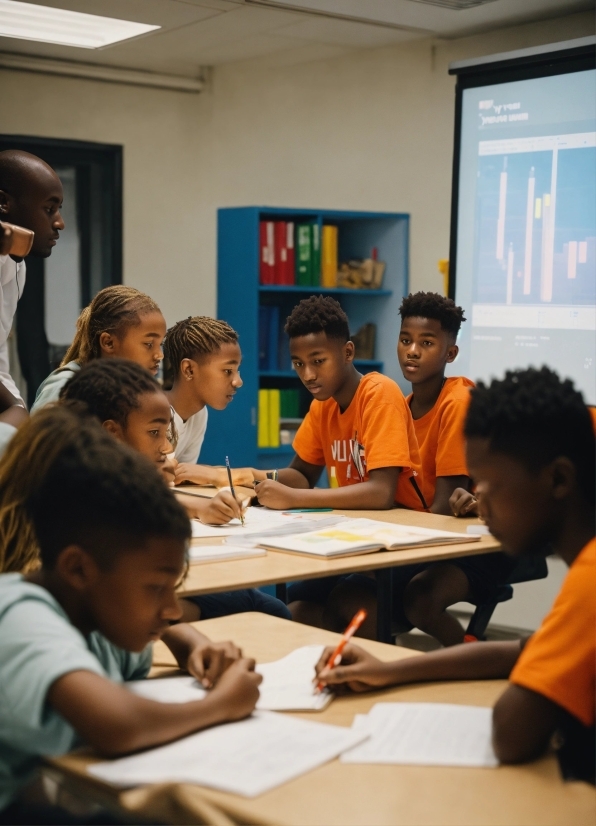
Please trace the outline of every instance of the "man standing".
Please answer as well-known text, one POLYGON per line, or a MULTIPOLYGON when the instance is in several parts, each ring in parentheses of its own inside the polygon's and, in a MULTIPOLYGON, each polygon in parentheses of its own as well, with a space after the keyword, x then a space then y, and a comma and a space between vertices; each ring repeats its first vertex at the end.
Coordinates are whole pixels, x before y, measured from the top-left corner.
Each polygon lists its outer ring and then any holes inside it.
MULTIPOLYGON (((49 257, 59 237, 59 231, 65 228, 60 212, 63 198, 62 184, 53 169, 38 157, 20 150, 7 150, 0 153, 0 220, 15 224, 33 231, 35 235, 30 255, 45 258, 49 257)), ((17 426, 26 415, 24 402, 10 374, 7 340, 12 327, 14 315, 25 284, 26 266, 22 258, 4 254, 0 259, 0 382, 3 386, 0 390, 0 421, 17 426), (9 396, 13 396, 13 405, 8 405, 9 396)), ((0 433, 0 443, 4 443, 4 434, 9 438, 12 433, 0 433)))

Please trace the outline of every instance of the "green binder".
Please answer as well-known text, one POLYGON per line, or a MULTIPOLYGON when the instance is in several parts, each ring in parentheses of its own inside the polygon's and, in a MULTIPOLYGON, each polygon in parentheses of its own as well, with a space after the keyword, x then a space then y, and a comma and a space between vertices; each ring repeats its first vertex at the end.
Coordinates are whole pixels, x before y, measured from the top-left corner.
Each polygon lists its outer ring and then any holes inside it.
POLYGON ((312 282, 311 280, 312 262, 312 224, 296 224, 296 247, 295 251, 296 269, 296 284, 302 286, 310 286, 312 282))
POLYGON ((312 256, 311 283, 312 286, 320 286, 321 280, 321 233, 319 223, 311 225, 312 233, 311 232, 312 241, 312 256))

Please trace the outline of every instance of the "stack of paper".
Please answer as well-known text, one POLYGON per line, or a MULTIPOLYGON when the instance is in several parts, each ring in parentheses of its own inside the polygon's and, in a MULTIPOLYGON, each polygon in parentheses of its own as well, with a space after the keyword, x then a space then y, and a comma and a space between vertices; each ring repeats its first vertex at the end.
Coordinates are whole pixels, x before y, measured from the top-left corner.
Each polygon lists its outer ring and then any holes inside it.
POLYGON ((341 756, 341 761, 349 763, 404 764, 442 766, 495 767, 498 763, 491 744, 492 709, 472 706, 426 703, 379 703, 372 708, 368 715, 356 715, 352 728, 357 732, 370 734, 369 739, 341 756))
POLYGON ((206 545, 195 545, 190 547, 189 552, 189 558, 191 563, 195 564, 226 560, 252 558, 250 557, 266 556, 266 550, 255 547, 243 547, 226 544, 208 546, 206 545))
POLYGON ((383 549, 392 550, 434 545, 474 542, 480 540, 479 536, 378 521, 367 519, 345 519, 340 523, 331 525, 320 523, 309 532, 303 532, 299 535, 268 536, 261 544, 277 550, 329 558, 340 557, 373 552, 383 549))
MULTIPOLYGON (((315 665, 322 653, 324 646, 315 645, 298 648, 282 659, 269 663, 257 665, 256 671, 264 677, 260 687, 260 697, 256 707, 260 710, 277 711, 318 711, 326 707, 334 696, 328 691, 314 693, 313 679, 315 675, 315 665)), ((125 686, 136 694, 159 702, 182 703, 202 699, 207 693, 192 676, 179 676, 126 682, 125 686)))
POLYGON ((245 720, 214 727, 166 745, 139 754, 89 766, 87 771, 95 777, 119 787, 127 787, 145 784, 177 782, 198 784, 249 797, 255 797, 320 766, 361 742, 368 736, 366 732, 302 720, 270 712, 258 711, 245 720))

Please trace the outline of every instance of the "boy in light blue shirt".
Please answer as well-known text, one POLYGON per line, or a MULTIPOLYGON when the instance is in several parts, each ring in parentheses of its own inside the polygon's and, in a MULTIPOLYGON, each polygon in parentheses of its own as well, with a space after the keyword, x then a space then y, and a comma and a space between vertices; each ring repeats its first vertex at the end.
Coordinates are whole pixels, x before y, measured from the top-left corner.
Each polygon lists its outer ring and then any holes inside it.
POLYGON ((181 616, 175 589, 185 571, 190 528, 186 513, 148 460, 117 442, 94 421, 87 421, 67 409, 49 408, 38 413, 18 431, 0 465, 0 492, 6 483, 6 474, 14 463, 29 457, 36 484, 22 505, 31 520, 39 546, 42 567, 25 575, 11 572, 0 576, 0 823, 29 822, 26 789, 45 755, 61 755, 84 741, 108 757, 165 743, 211 725, 248 716, 257 702, 260 677, 254 673, 254 661, 245 660, 231 643, 214 644, 188 624, 174 624, 181 616), (124 689, 122 682, 146 677, 151 665, 151 642, 163 638, 180 664, 211 690, 204 700, 183 704, 164 704, 144 699, 124 689))

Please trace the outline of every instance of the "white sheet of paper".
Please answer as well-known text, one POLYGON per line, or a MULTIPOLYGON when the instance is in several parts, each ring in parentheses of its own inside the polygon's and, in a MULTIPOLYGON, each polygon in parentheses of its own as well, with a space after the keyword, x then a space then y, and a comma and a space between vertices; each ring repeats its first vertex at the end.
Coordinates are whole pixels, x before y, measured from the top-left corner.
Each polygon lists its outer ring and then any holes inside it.
POLYGON ((257 704, 257 709, 273 711, 316 711, 324 709, 334 697, 328 690, 315 694, 313 683, 315 672, 314 668, 324 649, 323 645, 311 645, 296 649, 285 657, 270 663, 258 664, 255 670, 263 676, 263 681, 260 687, 260 698, 257 704))
MULTIPOLYGON (((312 680, 315 674, 314 667, 324 649, 321 644, 298 648, 282 659, 270 663, 258 664, 255 670, 263 676, 263 681, 260 686, 260 697, 256 709, 271 711, 316 711, 324 709, 334 696, 329 692, 314 693, 312 680)), ((182 703, 202 699, 206 692, 192 676, 178 676, 126 682, 125 686, 136 694, 159 702, 182 703)))
POLYGON ((267 552, 265 549, 244 547, 231 545, 226 543, 226 544, 208 546, 204 545, 195 545, 190 547, 189 552, 189 558, 191 563, 195 564, 236 559, 244 559, 253 557, 266 556, 267 552))
POLYGON ((214 727, 166 745, 139 754, 89 766, 87 771, 93 776, 118 787, 129 787, 144 784, 174 782, 199 784, 248 797, 254 797, 293 779, 333 759, 366 738, 367 733, 341 727, 307 721, 284 715, 260 711, 245 720, 214 727))
POLYGON ((499 765, 491 744, 492 708, 430 703, 379 703, 372 708, 368 715, 356 715, 352 729, 357 732, 370 732, 370 739, 341 756, 341 761, 348 763, 370 763, 442 766, 491 767, 499 765))
POLYGON ((259 544, 259 538, 269 536, 282 536, 288 533, 300 533, 314 530, 320 526, 331 526, 347 519, 340 515, 290 513, 263 508, 249 507, 245 513, 243 527, 238 519, 234 519, 223 525, 210 526, 195 519, 191 520, 193 538, 233 537, 234 544, 253 545, 259 544))

